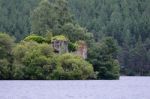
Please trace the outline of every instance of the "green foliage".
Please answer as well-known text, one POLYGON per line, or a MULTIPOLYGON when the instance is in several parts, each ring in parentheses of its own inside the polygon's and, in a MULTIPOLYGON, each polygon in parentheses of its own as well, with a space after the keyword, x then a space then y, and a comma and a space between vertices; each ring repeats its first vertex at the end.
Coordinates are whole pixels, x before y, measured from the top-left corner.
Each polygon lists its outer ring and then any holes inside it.
POLYGON ((73 52, 76 51, 77 47, 76 43, 69 42, 68 47, 69 52, 73 52))
MULTIPOLYGON (((120 48, 118 55, 118 59, 122 67, 127 68, 125 69, 133 72, 137 75, 147 75, 145 71, 150 71, 150 61, 146 58, 150 57, 149 51, 150 47, 143 45, 147 45, 146 40, 150 38, 150 12, 149 14, 150 9, 149 4, 150 4, 150 0, 69 0, 69 2, 71 9, 75 16, 75 18, 81 26, 86 27, 89 31, 93 33, 95 41, 97 42, 101 41, 103 37, 108 36, 110 36, 117 40, 118 44, 119 44, 120 48), (137 46, 141 45, 137 45, 139 37, 141 37, 141 43, 143 46, 142 50, 145 50, 145 52, 141 51, 137 52, 137 46), (143 54, 139 55, 137 53, 144 53, 144 56, 143 54), (138 60, 141 59, 140 61, 138 60), (136 69, 139 68, 138 70, 136 69)), ((141 49, 140 47, 138 50, 141 49)))
POLYGON ((31 19, 32 27, 32 32, 42 35, 45 35, 43 34, 47 32, 45 31, 52 31, 54 33, 58 33, 56 34, 60 33, 61 26, 67 22, 71 22, 72 20, 71 16, 68 10, 67 2, 62 2, 65 0, 58 0, 54 1, 42 0, 37 8, 33 11, 31 19))
POLYGON ((142 38, 142 39, 147 38, 150 36, 148 33, 150 28, 146 27, 150 24, 149 17, 149 12, 148 12, 150 8, 148 4, 150 3, 150 1, 148 0, 140 0, 142 1, 136 0, 123 0, 117 1, 119 0, 91 0, 85 0, 87 1, 81 0, 69 0, 69 5, 70 3, 71 10, 75 15, 76 20, 78 21, 81 26, 87 27, 88 30, 94 33, 94 38, 99 41, 101 40, 99 39, 106 35, 112 36, 119 41, 119 44, 123 43, 123 41, 121 41, 125 39, 125 36, 124 36, 127 32, 133 36, 136 36, 136 41, 141 34, 142 38))
POLYGON ((125 68, 125 74, 130 75, 139 75, 137 76, 141 75, 143 76, 145 75, 149 75, 149 69, 150 69, 149 67, 150 61, 148 57, 149 55, 149 51, 148 53, 146 48, 148 48, 143 45, 145 44, 142 44, 142 41, 140 37, 139 38, 139 39, 135 47, 131 49, 127 52, 125 53, 126 52, 122 53, 127 55, 126 56, 129 58, 125 60, 128 64, 125 68))
POLYGON ((29 36, 24 39, 26 41, 34 41, 38 43, 41 43, 46 42, 46 39, 41 36, 40 36, 33 34, 29 36))
MULTIPOLYGON (((150 65, 150 48, 149 44, 150 32, 150 16, 149 12, 150 10, 149 3, 150 5, 150 0, 0 0, 0 32, 6 32, 11 35, 15 37, 19 41, 30 33, 34 33, 42 35, 44 39, 41 37, 29 38, 39 43, 46 42, 51 44, 52 35, 63 35, 70 39, 70 41, 74 43, 78 40, 84 40, 88 44, 89 50, 93 50, 92 47, 96 42, 100 42, 104 37, 109 36, 113 37, 118 42, 119 48, 119 53, 117 54, 120 65, 125 68, 126 71, 133 73, 136 75, 149 75, 150 65)), ((10 53, 12 48, 9 45, 7 41, 1 38, 2 42, 0 46, 0 57, 5 64, 5 58, 9 63, 12 57, 10 53)), ((111 53, 112 49, 108 49, 112 47, 111 45, 104 44, 106 48, 105 51, 100 52, 106 54, 111 53)), ((75 45, 70 43, 68 48, 72 51, 76 50, 75 49, 75 45)), ((112 54, 113 58, 116 58, 116 54, 112 54)), ((94 51, 92 55, 96 54, 94 51)))
POLYGON ((86 28, 81 27, 79 24, 67 23, 62 26, 62 30, 61 30, 64 34, 65 35, 73 42, 74 42, 78 40, 90 40, 88 39, 92 40, 93 39, 92 34, 88 32, 86 28))
POLYGON ((96 44, 89 50, 89 54, 88 55, 89 59, 88 60, 93 64, 94 68, 94 70, 98 72, 98 79, 118 79, 119 77, 119 72, 120 72, 119 68, 120 68, 119 64, 115 58, 113 56, 114 53, 116 53, 117 48, 113 39, 111 38, 106 38, 101 42, 96 44))
POLYGON ((50 45, 43 43, 39 43, 31 41, 25 42, 26 41, 21 41, 13 50, 14 59, 13 68, 13 75, 14 79, 27 79, 31 80, 38 79, 43 79, 43 80, 47 79, 56 80, 60 79, 61 80, 65 80, 88 79, 94 73, 92 65, 83 59, 78 56, 72 55, 73 54, 68 54, 58 55, 54 53, 53 49, 50 45))
POLYGON ((58 62, 60 63, 57 63, 56 68, 56 70, 54 70, 54 73, 52 78, 54 79, 69 80, 81 80, 88 79, 90 76, 91 75, 93 74, 93 68, 91 64, 87 62, 83 59, 78 56, 77 56, 70 54, 64 54, 60 56, 58 56, 58 62))
POLYGON ((45 38, 47 43, 51 43, 52 37, 53 37, 53 33, 49 31, 48 31, 45 36, 45 38))
POLYGON ((12 57, 13 59, 12 54, 11 52, 14 45, 14 39, 8 35, 4 33, 0 33, 0 79, 7 79, 11 78, 12 63, 13 60, 12 57))
POLYGON ((10 71, 9 64, 9 63, 7 59, 0 59, 0 80, 4 79, 2 80, 6 79, 4 80, 9 79, 10 74, 9 76, 10 71))
POLYGON ((8 56, 8 54, 12 53, 11 52, 11 50, 14 44, 14 39, 12 38, 8 35, 4 33, 0 33, 0 58, 4 58, 8 56))
POLYGON ((52 58, 54 54, 53 52, 53 48, 47 44, 39 44, 35 42, 22 42, 16 46, 13 51, 14 57, 15 55, 14 70, 14 78, 17 79, 46 79, 49 74, 50 76, 51 70, 50 70, 51 68, 51 58, 52 58))
POLYGON ((66 37, 62 35, 60 35, 52 37, 52 42, 56 40, 61 41, 68 41, 68 37, 67 39, 66 37))
POLYGON ((109 61, 108 63, 108 61, 104 64, 106 65, 104 65, 99 68, 98 79, 107 79, 111 80, 115 79, 119 79, 119 77, 120 73, 119 75, 120 68, 119 70, 120 65, 119 67, 119 62, 116 60, 112 61, 109 61))
POLYGON ((53 1, 43 0, 45 1, 41 1, 41 2, 37 8, 33 11, 31 20, 32 26, 32 32, 35 33, 42 35, 43 35, 47 32, 45 31, 49 31, 53 32, 54 35, 64 35, 70 39, 71 41, 75 42, 77 40, 86 40, 87 37, 88 39, 88 35, 86 34, 89 34, 85 28, 83 28, 73 20, 73 18, 69 10, 69 8, 68 4, 66 0, 59 0, 53 1))
POLYGON ((30 14, 31 12, 39 2, 41 0, 0 0, 0 30, 1 32, 5 32, 12 36, 14 36, 17 40, 17 41, 22 39, 27 35, 29 34, 31 29, 30 24, 31 26, 30 21, 30 14))

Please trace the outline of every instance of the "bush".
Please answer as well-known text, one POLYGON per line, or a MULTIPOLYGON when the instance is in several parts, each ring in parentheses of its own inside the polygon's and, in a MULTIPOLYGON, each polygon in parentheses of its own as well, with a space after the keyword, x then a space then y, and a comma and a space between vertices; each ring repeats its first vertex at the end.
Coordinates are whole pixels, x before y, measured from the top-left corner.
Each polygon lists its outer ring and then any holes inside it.
POLYGON ((14 78, 17 79, 45 79, 50 75, 51 71, 51 60, 54 55, 53 50, 53 48, 47 44, 41 43, 43 44, 41 44, 34 42, 22 42, 16 46, 13 51, 14 57, 15 55, 14 70, 14 78))
POLYGON ((52 78, 54 79, 69 80, 81 80, 88 79, 93 73, 93 69, 92 65, 83 59, 77 56, 70 54, 64 54, 62 55, 57 57, 58 61, 56 66, 56 70, 54 70, 52 78))
POLYGON ((25 38, 24 41, 36 41, 38 43, 42 43, 46 42, 46 39, 41 36, 39 36, 34 34, 32 35, 31 35, 25 38))

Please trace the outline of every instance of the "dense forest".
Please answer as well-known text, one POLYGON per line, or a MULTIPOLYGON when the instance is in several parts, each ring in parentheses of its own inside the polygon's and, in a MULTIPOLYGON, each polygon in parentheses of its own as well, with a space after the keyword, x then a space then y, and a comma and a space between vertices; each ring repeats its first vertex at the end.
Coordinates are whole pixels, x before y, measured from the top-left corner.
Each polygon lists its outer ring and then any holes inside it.
POLYGON ((121 68, 121 74, 126 75, 150 75, 150 9, 150 0, 22 0, 0 0, 0 33, 0 43, 0 79, 118 79, 119 75, 119 65, 121 68), (49 45, 51 45, 51 39, 58 35, 63 35, 69 39, 69 44, 71 47, 70 53, 75 49, 75 45, 77 41, 82 40, 86 42, 88 46, 88 57, 85 61, 81 58, 71 54, 67 54, 57 55, 49 45), (26 38, 30 38, 30 40, 26 40, 26 38), (87 66, 87 69, 82 67, 87 66))
POLYGON ((149 75, 150 67, 150 5, 150 0, 69 0, 71 9, 74 14, 76 19, 79 23, 80 25, 85 27, 91 32, 94 34, 94 38, 96 42, 99 42, 102 38, 106 36, 110 36, 114 38, 117 42, 119 46, 118 58, 121 65, 124 69, 126 69, 124 73, 130 75, 149 75))

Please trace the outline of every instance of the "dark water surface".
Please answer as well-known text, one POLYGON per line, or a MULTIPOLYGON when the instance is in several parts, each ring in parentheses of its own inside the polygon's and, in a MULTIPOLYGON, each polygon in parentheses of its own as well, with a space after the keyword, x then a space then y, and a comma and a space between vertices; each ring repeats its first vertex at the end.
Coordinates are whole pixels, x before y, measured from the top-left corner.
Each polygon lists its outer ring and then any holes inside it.
POLYGON ((122 79, 114 81, 116 80, 109 81, 105 80, 95 81, 70 81, 0 81, 0 99, 150 99, 150 77, 122 77, 120 78, 122 79))

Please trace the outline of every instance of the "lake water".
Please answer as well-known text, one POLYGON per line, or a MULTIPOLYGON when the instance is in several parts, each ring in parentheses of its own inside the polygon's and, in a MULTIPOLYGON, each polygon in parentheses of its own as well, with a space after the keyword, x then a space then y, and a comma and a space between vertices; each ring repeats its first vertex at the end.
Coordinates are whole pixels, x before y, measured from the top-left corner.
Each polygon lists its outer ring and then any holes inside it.
POLYGON ((96 80, 90 81, 91 80, 87 81, 0 81, 0 99, 150 99, 150 77, 121 77, 121 79, 119 80, 115 80, 109 81, 105 80, 95 81, 96 80))

